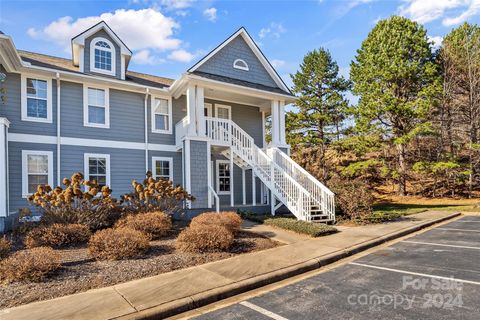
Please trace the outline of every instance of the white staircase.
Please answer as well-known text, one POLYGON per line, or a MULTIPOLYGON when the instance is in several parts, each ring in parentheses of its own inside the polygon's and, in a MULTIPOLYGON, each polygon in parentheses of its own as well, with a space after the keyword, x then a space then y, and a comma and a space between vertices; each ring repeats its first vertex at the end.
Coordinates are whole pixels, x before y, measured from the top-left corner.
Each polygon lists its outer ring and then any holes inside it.
POLYGON ((315 222, 335 222, 334 199, 334 194, 325 186, 317 180, 287 155, 277 148, 269 148, 266 153, 254 144, 254 139, 231 120, 206 117, 206 133, 208 138, 217 144, 230 147, 233 154, 234 162, 242 168, 252 168, 256 176, 269 188, 276 199, 283 204, 300 220, 315 222))

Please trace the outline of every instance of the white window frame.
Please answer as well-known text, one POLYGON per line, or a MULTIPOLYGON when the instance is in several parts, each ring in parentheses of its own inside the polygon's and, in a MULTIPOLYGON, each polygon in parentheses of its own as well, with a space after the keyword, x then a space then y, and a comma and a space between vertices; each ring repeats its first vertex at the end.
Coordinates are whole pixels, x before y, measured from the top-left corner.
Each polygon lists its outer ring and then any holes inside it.
POLYGON ((219 104, 215 104, 215 117, 218 118, 218 112, 219 108, 221 108, 228 109, 229 111, 229 119, 227 120, 231 120, 232 118, 232 113, 231 106, 229 105, 219 104))
POLYGON ((156 96, 152 95, 151 98, 150 104, 151 118, 151 129, 153 133, 170 134, 172 134, 173 131, 172 126, 173 122, 172 105, 172 97, 156 96), (160 99, 167 100, 168 102, 168 130, 164 130, 158 129, 156 128, 155 115, 158 114, 154 112, 154 107, 155 101, 156 99, 160 99))
POLYGON ((26 198, 32 194, 28 192, 28 159, 27 161, 29 155, 48 155, 48 185, 53 186, 54 181, 53 158, 53 151, 33 150, 22 150, 22 198, 26 198))
MULTIPOLYGON (((105 158, 106 160, 106 185, 111 188, 111 184, 110 175, 111 175, 110 168, 110 154, 104 154, 88 153, 84 153, 84 180, 90 180, 89 165, 89 159, 92 158, 105 158)), ((85 186, 86 190, 89 190, 88 186, 85 186)), ((98 193, 102 192, 98 189, 98 193)))
POLYGON ((213 105, 210 103, 204 103, 204 108, 207 109, 207 113, 206 117, 212 117, 212 109, 213 105))
POLYGON ((50 78, 35 75, 27 74, 21 74, 21 120, 26 121, 46 123, 52 123, 52 89, 53 91, 52 84, 52 79, 50 78), (47 117, 45 120, 44 118, 30 117, 28 116, 27 107, 27 78, 38 80, 42 80, 47 82, 47 117))
POLYGON ((238 69, 245 71, 249 71, 249 67, 246 61, 242 59, 236 59, 233 63, 233 68, 238 69), (245 65, 237 65, 237 63, 242 63, 245 65))
POLYGON ((232 183, 233 168, 230 168, 230 177, 229 175, 230 183, 230 191, 220 191, 220 181, 219 170, 220 164, 226 164, 230 165, 230 161, 228 160, 216 160, 216 190, 218 195, 231 195, 232 183))
MULTIPOLYGON (((89 85, 84 83, 83 88, 83 123, 85 127, 106 128, 110 128, 110 114, 109 109, 110 111, 109 96, 109 88, 105 87, 89 85), (89 88, 93 89, 104 90, 105 97, 104 98, 105 104, 104 109, 105 107, 105 124, 94 123, 90 123, 88 115, 89 115, 89 111, 88 90, 89 88)), ((96 107, 102 107, 101 105, 96 107)))
POLYGON ((115 47, 112 42, 102 37, 97 37, 93 39, 92 39, 90 43, 90 71, 98 73, 106 74, 107 75, 116 76, 116 51, 115 47), (112 70, 109 70, 99 69, 95 67, 95 44, 99 41, 103 41, 107 43, 110 47, 110 49, 106 48, 101 48, 101 50, 108 51, 112 52, 111 53, 112 59, 111 58, 112 62, 111 64, 112 70))
POLYGON ((156 171, 156 162, 159 161, 164 161, 169 162, 169 180, 172 181, 173 181, 173 158, 171 157, 152 157, 152 175, 155 180, 161 176, 157 176, 156 171))

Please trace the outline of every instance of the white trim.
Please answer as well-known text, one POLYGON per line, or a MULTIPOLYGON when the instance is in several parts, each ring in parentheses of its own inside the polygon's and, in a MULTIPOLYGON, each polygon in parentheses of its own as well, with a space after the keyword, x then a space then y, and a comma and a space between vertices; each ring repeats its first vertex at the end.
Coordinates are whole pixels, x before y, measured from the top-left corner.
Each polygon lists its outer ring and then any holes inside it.
POLYGON ((125 80, 125 73, 126 75, 125 68, 125 59, 126 59, 125 55, 122 54, 121 57, 121 73, 120 78, 123 80, 125 80))
POLYGON ((212 112, 213 104, 211 103, 204 103, 204 109, 207 109, 207 117, 212 117, 212 112))
POLYGON ((86 153, 84 153, 84 179, 86 180, 90 180, 89 166, 88 162, 89 158, 105 158, 106 160, 106 185, 110 187, 111 187, 111 183, 110 176, 111 175, 110 168, 110 155, 108 154, 87 153, 86 153))
POLYGON ((230 105, 219 104, 215 103, 215 117, 218 118, 218 110, 219 108, 228 109, 229 116, 228 120, 232 120, 232 109, 230 105))
POLYGON ((282 80, 275 71, 271 65, 265 57, 261 52, 256 44, 243 27, 242 27, 219 46, 212 51, 206 56, 189 69, 188 72, 192 72, 196 70, 213 56, 224 47, 227 45, 238 36, 241 35, 247 44, 262 64, 263 66, 278 86, 287 92, 289 92, 287 87, 282 80))
POLYGON ((242 59, 236 59, 233 63, 233 68, 242 70, 247 71, 249 71, 249 67, 246 61, 242 59), (237 63, 238 63, 243 63, 244 65, 245 66, 237 65, 237 63))
POLYGON ((216 160, 216 184, 216 191, 218 195, 230 195, 232 191, 232 168, 230 168, 230 176, 228 177, 230 180, 230 191, 220 191, 219 188, 219 183, 220 179, 219 174, 219 168, 220 164, 229 164, 230 166, 230 160, 216 160))
POLYGON ((92 72, 104 74, 114 76, 116 76, 116 49, 112 42, 107 39, 103 37, 96 37, 90 41, 90 71, 92 72), (108 44, 110 48, 99 48, 99 50, 110 52, 111 56, 111 70, 100 69, 95 67, 95 51, 96 47, 95 44, 100 41, 102 41, 108 44))
MULTIPOLYGON (((190 140, 186 140, 184 141, 185 145, 184 150, 185 156, 184 154, 185 165, 184 169, 185 181, 185 188, 188 193, 192 192, 191 191, 191 174, 190 159, 191 161, 190 152, 190 140)), ((187 199, 187 208, 191 209, 191 201, 187 199)))
POLYGON ((61 164, 61 85, 60 76, 57 72, 56 78, 57 96, 57 106, 56 110, 57 114, 56 133, 57 134, 56 149, 57 154, 56 155, 57 165, 57 186, 61 186, 61 166, 58 164, 61 164))
POLYGON ((246 169, 242 168, 242 204, 245 205, 246 205, 246 183, 245 170, 246 169))
MULTIPOLYGON (((60 137, 61 145, 93 147, 112 148, 122 149, 145 150, 145 143, 122 141, 104 140, 66 137, 60 137)), ((9 133, 8 137, 8 141, 13 142, 35 143, 44 144, 56 144, 57 138, 56 136, 37 135, 30 134, 9 133)), ((148 143, 148 150, 155 151, 177 152, 177 149, 175 145, 153 144, 148 143)))
POLYGON ((0 118, 0 217, 6 217, 9 211, 8 204, 8 167, 8 133, 9 121, 5 118, 0 118))
POLYGON ((83 84, 83 124, 85 127, 106 128, 110 128, 110 115, 109 92, 109 88, 107 87, 95 86, 87 84, 83 84), (105 106, 95 105, 92 106, 99 107, 103 107, 105 110, 105 124, 95 123, 90 123, 88 119, 89 112, 88 89, 104 90, 104 96, 105 106))
POLYGON ((21 76, 21 120, 26 121, 46 123, 52 123, 52 79, 48 77, 41 76, 22 73, 21 76), (46 81, 47 85, 47 119, 33 117, 29 117, 27 113, 27 83, 26 85, 27 78, 38 80, 46 81))
POLYGON ((153 178, 156 179, 157 179, 156 168, 156 162, 159 161, 167 161, 169 164, 169 180, 172 181, 173 181, 173 158, 171 157, 152 157, 152 164, 151 169, 153 178))
POLYGON ((207 207, 210 208, 212 207, 212 199, 211 188, 213 189, 212 173, 212 169, 211 156, 211 146, 210 142, 207 142, 207 177, 208 181, 207 184, 209 188, 207 196, 207 207))
POLYGON ((22 150, 22 198, 26 198, 31 195, 28 191, 28 164, 27 159, 28 155, 46 155, 48 163, 48 185, 52 186, 54 182, 53 175, 53 151, 35 150, 22 150))
POLYGON ((173 118, 172 107, 172 98, 163 96, 151 95, 151 102, 150 106, 151 116, 151 129, 152 133, 171 134, 172 134, 173 130, 172 127, 173 123, 172 116, 173 118), (156 129, 155 116, 154 107, 154 103, 156 99, 158 99, 167 100, 168 106, 168 130, 164 130, 156 129))

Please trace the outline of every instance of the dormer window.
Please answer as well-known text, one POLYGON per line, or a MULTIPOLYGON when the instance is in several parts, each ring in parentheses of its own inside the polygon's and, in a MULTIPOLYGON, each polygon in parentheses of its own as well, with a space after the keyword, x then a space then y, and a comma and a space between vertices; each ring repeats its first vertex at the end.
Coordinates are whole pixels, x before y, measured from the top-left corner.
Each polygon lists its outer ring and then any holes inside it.
POLYGON ((236 69, 244 70, 245 71, 249 71, 249 68, 247 63, 242 59, 236 59, 233 64, 233 67, 236 69))
POLYGON ((90 61, 91 71, 105 74, 115 76, 115 48, 111 42, 104 38, 94 38, 91 43, 90 56, 90 61))

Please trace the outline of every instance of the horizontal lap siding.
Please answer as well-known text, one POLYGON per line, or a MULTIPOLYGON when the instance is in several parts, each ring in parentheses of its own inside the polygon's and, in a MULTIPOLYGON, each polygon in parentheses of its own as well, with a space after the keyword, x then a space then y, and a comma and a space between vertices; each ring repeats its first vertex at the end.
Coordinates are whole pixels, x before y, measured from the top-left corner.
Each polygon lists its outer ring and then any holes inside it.
MULTIPOLYGON (((48 88, 52 94, 52 123, 44 123, 29 121, 21 121, 21 78, 20 74, 6 73, 7 77, 3 85, 6 91, 5 95, 6 99, 5 103, 0 103, 0 117, 6 117, 10 122, 9 132, 12 133, 33 134, 50 135, 56 135, 56 115, 57 97, 56 80, 52 80, 52 87, 48 88)), ((0 67, 1 72, 6 72, 3 67, 0 67)))
POLYGON ((62 81, 61 86, 61 135, 67 137, 109 140, 119 141, 140 142, 144 142, 144 95, 125 91, 121 91, 113 89, 109 89, 110 121, 110 128, 96 128, 84 126, 83 111, 83 84, 62 81))

